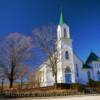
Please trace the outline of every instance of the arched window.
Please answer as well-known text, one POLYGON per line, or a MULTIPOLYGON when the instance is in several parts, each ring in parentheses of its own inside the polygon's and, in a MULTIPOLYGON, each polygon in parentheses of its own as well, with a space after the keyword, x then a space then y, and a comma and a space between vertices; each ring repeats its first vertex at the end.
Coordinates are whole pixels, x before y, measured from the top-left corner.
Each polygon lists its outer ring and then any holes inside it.
POLYGON ((66 67, 65 69, 65 73, 71 73, 71 71, 70 67, 66 67))
POLYGON ((66 29, 64 27, 64 37, 68 36, 67 35, 66 29))
POLYGON ((69 59, 69 54, 67 50, 65 53, 65 58, 68 59, 69 59))
POLYGON ((66 67, 65 70, 65 82, 70 84, 71 82, 72 84, 71 72, 71 71, 70 67, 66 67))
POLYGON ((97 71, 98 82, 99 80, 100 82, 100 71, 97 71))
POLYGON ((88 77, 88 81, 89 80, 91 79, 91 75, 89 70, 87 73, 88 77))

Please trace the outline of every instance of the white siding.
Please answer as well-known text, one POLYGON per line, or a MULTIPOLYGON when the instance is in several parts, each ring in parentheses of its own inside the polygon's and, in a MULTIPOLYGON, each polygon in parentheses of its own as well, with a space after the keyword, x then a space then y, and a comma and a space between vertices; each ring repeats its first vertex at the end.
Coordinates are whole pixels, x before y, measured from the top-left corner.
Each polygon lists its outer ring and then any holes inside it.
POLYGON ((83 67, 83 63, 74 53, 74 60, 75 74, 76 74, 76 63, 78 67, 78 72, 79 76, 77 78, 77 74, 76 76, 76 79, 77 83, 86 84, 88 81, 87 74, 87 70, 85 70, 81 67, 83 67))

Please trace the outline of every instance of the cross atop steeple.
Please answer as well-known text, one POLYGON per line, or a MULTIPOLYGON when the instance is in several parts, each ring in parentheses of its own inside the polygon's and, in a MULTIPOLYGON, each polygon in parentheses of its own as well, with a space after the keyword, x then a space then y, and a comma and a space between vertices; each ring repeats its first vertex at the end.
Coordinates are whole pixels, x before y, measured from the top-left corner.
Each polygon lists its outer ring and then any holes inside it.
POLYGON ((64 16, 62 10, 60 16, 59 25, 61 25, 61 27, 64 23, 64 16))

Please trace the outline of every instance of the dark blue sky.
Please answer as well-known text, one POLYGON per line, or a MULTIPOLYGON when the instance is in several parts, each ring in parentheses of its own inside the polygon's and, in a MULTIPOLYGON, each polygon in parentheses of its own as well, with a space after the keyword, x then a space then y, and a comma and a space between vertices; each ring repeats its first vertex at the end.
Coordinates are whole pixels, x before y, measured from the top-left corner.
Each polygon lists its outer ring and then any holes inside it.
MULTIPOLYGON (((81 59, 85 60, 88 55, 90 52, 92 50, 98 54, 100 53, 100 0, 0 0, 0 37, 7 35, 12 32, 19 32, 23 34, 31 35, 32 33, 32 28, 37 27, 44 25, 51 24, 49 23, 58 24, 60 15, 60 5, 62 5, 62 7, 64 14, 66 22, 70 27, 71 33, 71 35, 73 39, 73 43, 74 51, 79 55, 81 59)), ((39 53, 41 56, 41 54, 42 53, 36 52, 37 55, 39 53)))

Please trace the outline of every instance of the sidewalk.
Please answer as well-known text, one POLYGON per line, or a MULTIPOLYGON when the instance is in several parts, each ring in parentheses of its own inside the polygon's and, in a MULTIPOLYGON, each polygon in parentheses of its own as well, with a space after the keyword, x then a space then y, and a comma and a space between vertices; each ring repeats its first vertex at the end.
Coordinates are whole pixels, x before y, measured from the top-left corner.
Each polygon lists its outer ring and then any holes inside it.
POLYGON ((100 100, 100 95, 80 95, 82 96, 77 95, 75 96, 70 96, 56 97, 48 97, 50 98, 47 97, 43 98, 45 97, 38 98, 40 97, 34 98, 14 98, 10 99, 12 98, 7 99, 3 98, 5 99, 0 99, 1 100, 100 100))

